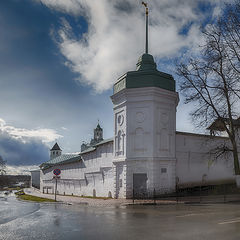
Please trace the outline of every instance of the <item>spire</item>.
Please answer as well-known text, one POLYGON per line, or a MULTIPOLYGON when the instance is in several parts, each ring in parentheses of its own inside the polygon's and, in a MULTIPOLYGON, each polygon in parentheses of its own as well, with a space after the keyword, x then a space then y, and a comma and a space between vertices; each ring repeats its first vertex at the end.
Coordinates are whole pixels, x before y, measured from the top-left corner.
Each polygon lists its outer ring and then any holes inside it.
POLYGON ((102 130, 101 125, 100 127, 99 121, 96 128, 97 131, 97 129, 102 130))
POLYGON ((141 3, 144 5, 146 12, 146 42, 145 49, 145 53, 148 54, 148 8, 147 3, 143 2, 141 3))
POLYGON ((157 71, 156 64, 154 61, 153 56, 149 54, 148 53, 148 9, 149 11, 148 6, 146 2, 142 2, 142 5, 144 5, 146 12, 146 41, 145 52, 138 60, 137 66, 136 70, 139 71, 157 71))
POLYGON ((56 150, 61 150, 58 144, 57 145, 57 141, 53 147, 52 147, 51 151, 56 150))
POLYGON ((96 129, 102 129, 100 126, 99 122, 99 118, 98 121, 98 123, 96 129))

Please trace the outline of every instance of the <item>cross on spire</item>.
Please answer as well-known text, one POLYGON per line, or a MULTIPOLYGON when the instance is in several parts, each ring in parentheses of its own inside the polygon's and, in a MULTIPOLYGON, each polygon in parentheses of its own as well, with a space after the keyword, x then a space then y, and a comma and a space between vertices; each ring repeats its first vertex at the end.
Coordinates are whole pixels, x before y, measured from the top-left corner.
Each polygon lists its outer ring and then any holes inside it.
POLYGON ((146 42, 145 49, 145 53, 148 54, 148 7, 147 3, 142 1, 142 3, 144 6, 146 10, 146 42))

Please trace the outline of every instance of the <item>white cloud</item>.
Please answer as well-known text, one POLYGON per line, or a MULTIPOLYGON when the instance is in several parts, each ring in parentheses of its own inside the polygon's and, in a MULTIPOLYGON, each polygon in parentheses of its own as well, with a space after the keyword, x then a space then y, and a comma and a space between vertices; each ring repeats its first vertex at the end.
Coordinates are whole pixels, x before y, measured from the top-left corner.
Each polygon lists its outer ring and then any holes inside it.
POLYGON ((56 10, 70 13, 74 13, 74 14, 78 15, 81 10, 81 6, 80 1, 76 0, 40 0, 42 3, 46 5, 50 8, 52 8, 56 10))
MULTIPOLYGON (((70 24, 64 19, 62 19, 62 25, 58 32, 60 39, 58 43, 60 51, 66 57, 66 65, 70 67, 72 71, 80 75, 78 80, 85 84, 92 86, 98 92, 106 90, 110 88, 120 75, 129 70, 134 70, 137 59, 144 51, 144 9, 141 5, 141 1, 123 0, 38 0, 50 8, 70 14, 75 16, 80 15, 85 16, 88 22, 88 31, 80 40, 72 33, 70 24)), ((149 1, 150 13, 149 41, 151 54, 158 58, 178 56, 182 48, 186 47, 194 51, 196 46, 202 41, 199 29, 205 14, 197 9, 198 1, 186 0, 153 0, 149 1), (190 29, 185 36, 179 33, 188 23, 192 23, 190 29)), ((220 0, 210 1, 205 0, 206 3, 214 4, 214 9, 213 14, 216 15, 220 10, 219 6, 224 1, 220 0)))
POLYGON ((40 140, 44 143, 46 143, 54 141, 62 137, 62 135, 58 134, 55 130, 51 129, 44 128, 34 129, 29 130, 29 129, 22 128, 18 128, 13 126, 7 125, 5 121, 4 120, 0 118, 0 133, 6 133, 12 137, 16 139, 18 139, 22 141, 22 142, 26 142, 26 141, 34 138, 35 139, 40 140))

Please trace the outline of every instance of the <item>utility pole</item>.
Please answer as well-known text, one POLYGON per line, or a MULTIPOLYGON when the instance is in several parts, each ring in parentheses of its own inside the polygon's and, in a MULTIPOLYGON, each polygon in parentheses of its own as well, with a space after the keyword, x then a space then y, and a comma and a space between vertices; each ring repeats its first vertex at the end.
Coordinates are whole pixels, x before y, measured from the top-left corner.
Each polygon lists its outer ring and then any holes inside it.
POLYGON ((57 180, 58 176, 54 176, 55 178, 55 202, 56 202, 57 188, 57 180))

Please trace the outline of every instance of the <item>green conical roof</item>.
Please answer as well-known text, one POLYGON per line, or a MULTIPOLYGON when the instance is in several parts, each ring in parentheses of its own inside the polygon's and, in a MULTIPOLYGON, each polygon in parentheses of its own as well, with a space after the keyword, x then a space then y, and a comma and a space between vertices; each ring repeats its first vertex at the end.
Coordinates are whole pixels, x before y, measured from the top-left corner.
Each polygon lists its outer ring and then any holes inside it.
POLYGON ((135 65, 137 66, 136 71, 130 71, 125 74, 118 79, 117 83, 114 84, 114 94, 126 88, 133 88, 152 87, 156 87, 164 89, 175 92, 175 81, 172 75, 162 72, 158 71, 157 68, 156 64, 152 55, 144 53, 139 59, 137 64, 135 65))

